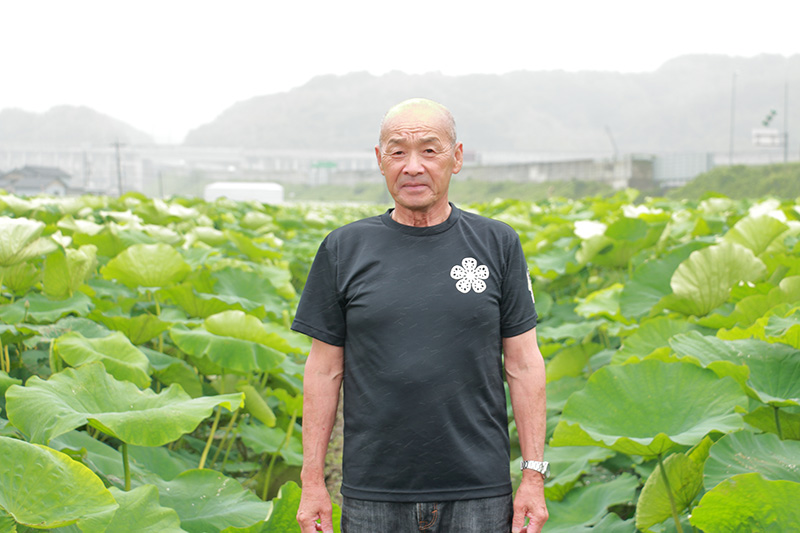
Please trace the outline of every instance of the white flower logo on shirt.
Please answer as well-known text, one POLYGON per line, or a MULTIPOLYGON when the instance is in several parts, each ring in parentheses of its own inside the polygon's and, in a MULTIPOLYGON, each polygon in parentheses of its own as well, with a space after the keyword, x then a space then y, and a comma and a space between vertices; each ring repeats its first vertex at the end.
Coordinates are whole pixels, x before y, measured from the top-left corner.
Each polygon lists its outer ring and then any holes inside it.
POLYGON ((489 269, 484 265, 477 266, 477 260, 471 257, 467 257, 462 260, 461 266, 457 265, 452 267, 450 274, 452 278, 457 280, 456 287, 459 291, 466 294, 472 289, 477 293, 483 292, 486 288, 486 283, 483 281, 489 277, 489 269))

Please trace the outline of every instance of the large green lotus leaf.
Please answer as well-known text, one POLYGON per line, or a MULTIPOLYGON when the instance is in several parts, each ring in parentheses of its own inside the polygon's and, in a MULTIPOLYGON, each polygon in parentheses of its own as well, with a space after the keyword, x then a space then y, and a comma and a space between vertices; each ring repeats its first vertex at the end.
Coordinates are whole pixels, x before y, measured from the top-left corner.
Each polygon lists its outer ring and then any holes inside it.
POLYGON ((766 324, 764 324, 764 340, 771 342, 776 342, 788 344, 800 350, 800 308, 796 308, 785 316, 772 315, 768 317, 766 324))
POLYGON ((203 328, 190 329, 182 325, 175 325, 170 330, 170 336, 178 347, 186 353, 199 358, 206 357, 212 362, 230 371, 248 374, 254 371, 267 372, 278 366, 285 357, 285 355, 269 347, 259 343, 227 336, 216 335, 203 328))
POLYGON ((68 248, 64 251, 59 250, 51 254, 46 258, 44 267, 43 290, 49 297, 57 299, 69 297, 80 287, 94 270, 97 264, 97 248, 93 245, 85 245, 77 249, 68 248))
POLYGON ((263 307, 268 313, 279 316, 286 305, 284 300, 278 293, 276 288, 268 278, 255 272, 249 272, 234 268, 227 268, 216 272, 213 275, 216 280, 214 291, 218 298, 230 304, 240 304, 245 310, 250 311, 263 307))
POLYGON ((233 309, 245 310, 241 303, 230 303, 221 299, 217 296, 213 294, 198 292, 191 282, 182 284, 159 291, 159 295, 165 295, 173 301, 186 312, 188 316, 193 317, 205 318, 214 314, 233 309))
POLYGON ((619 299, 624 286, 620 282, 591 293, 582 301, 576 307, 575 312, 579 315, 589 318, 595 316, 604 316, 609 319, 625 323, 629 322, 620 314, 619 299))
POLYGON ((19 330, 32 336, 23 342, 29 347, 34 348, 43 342, 49 342, 71 332, 78 332, 86 338, 95 338, 104 337, 111 333, 107 328, 87 318, 68 316, 52 324, 37 325, 27 324, 20 324, 19 330))
POLYGON ((537 277, 549 279, 555 279, 566 274, 571 274, 580 270, 581 266, 580 262, 577 257, 578 247, 573 245, 573 239, 560 239, 553 243, 552 247, 548 247, 535 253, 525 254, 530 258, 528 262, 531 274, 537 277))
POLYGON ((693 446, 711 431, 727 432, 742 428, 742 418, 734 412, 734 407, 747 405, 747 399, 738 384, 730 378, 719 378, 711 371, 690 363, 664 363, 653 359, 637 363, 602 367, 592 375, 584 389, 573 394, 568 400, 550 446, 599 445, 630 455, 652 456, 664 453, 676 444, 693 446))
POLYGON ((34 265, 25 262, 7 267, 0 267, 0 284, 8 289, 16 295, 23 295, 29 291, 39 280, 42 271, 34 265))
POLYGON ((749 473, 734 476, 722 482, 704 495, 698 506, 694 508, 690 520, 691 524, 706 533, 772 532, 781 533, 800 530, 800 483, 781 480, 774 481, 765 479, 757 473, 749 473))
POLYGON ((184 472, 173 480, 157 482, 161 505, 174 509, 179 515, 182 528, 191 533, 217 533, 229 527, 249 527, 265 520, 271 509, 271 504, 263 501, 250 491, 243 488, 239 482, 216 471, 195 469, 184 472))
POLYGON ((543 533, 564 532, 572 532, 585 527, 596 525, 608 512, 608 508, 615 505, 629 503, 634 500, 638 482, 634 476, 624 473, 608 483, 596 483, 572 491, 560 502, 548 502, 549 518, 542 529, 543 533))
POLYGON ((44 381, 35 376, 30 378, 25 387, 11 386, 6 394, 9 420, 35 442, 43 442, 87 423, 129 444, 145 446, 160 446, 173 441, 192 431, 219 405, 231 411, 242 406, 244 396, 240 393, 191 399, 180 387, 173 385, 158 394, 150 389, 140 390, 132 382, 118 381, 108 374, 100 363, 91 363, 76 369, 67 369, 44 381))
POLYGON ((724 240, 742 245, 748 248, 757 256, 762 254, 776 238, 785 232, 790 228, 787 225, 772 217, 765 215, 759 216, 748 216, 741 219, 727 232, 723 238, 724 240))
POLYGON ((21 385, 23 381, 10 377, 5 371, 0 371, 0 401, 4 395, 6 390, 12 385, 21 385))
POLYGON ((754 410, 744 416, 744 421, 748 424, 762 431, 778 435, 785 439, 796 440, 800 440, 800 413, 787 412, 790 408, 777 408, 765 406, 754 410), (776 421, 776 413, 780 422, 780 433, 776 421))
MULTIPOLYGON (((710 447, 714 442, 707 436, 698 446, 688 453, 676 453, 669 456, 663 463, 678 514, 688 508, 703 488, 703 466, 708 456, 710 447)), ((672 514, 672 507, 668 490, 663 480, 663 475, 659 464, 648 478, 639 496, 636 509, 636 527, 643 531, 670 518, 672 514)))
POLYGON ((757 434, 747 431, 738 431, 725 436, 714 444, 705 466, 704 477, 704 485, 707 491, 734 475, 755 472, 769 480, 784 480, 800 483, 800 470, 797 465, 800 454, 800 441, 782 440, 772 434, 757 434))
POLYGON ((38 324, 50 324, 65 316, 72 314, 79 316, 87 316, 93 305, 91 299, 81 292, 76 292, 73 296, 64 300, 51 300, 43 294, 37 293, 31 293, 11 304, 0 306, 0 320, 10 324, 18 324, 23 321, 38 324))
POLYGON ((191 397, 195 398, 203 395, 202 384, 201 379, 197 372, 197 370, 184 360, 144 347, 138 347, 147 357, 151 365, 155 370, 154 375, 162 384, 169 385, 175 383, 180 385, 191 397))
MULTIPOLYGON (((121 453, 112 447, 93 438, 83 431, 74 430, 50 439, 49 446, 54 449, 60 451, 81 462, 93 471, 108 486, 124 487, 124 467, 121 453)), ((148 483, 153 474, 139 467, 138 461, 132 458, 129 462, 131 478, 131 483, 133 487, 148 483)), ((134 447, 129 447, 129 451, 134 447)))
POLYGON ((151 380, 149 376, 152 372, 147 357, 131 343, 123 333, 115 332, 105 337, 97 338, 86 338, 78 332, 72 332, 64 335, 55 340, 53 346, 54 351, 71 366, 78 367, 91 362, 99 361, 104 365, 108 373, 120 380, 125 380, 133 383, 142 388, 149 387, 151 380))
POLYGON ((634 255, 640 250, 654 244, 663 232, 667 222, 663 221, 650 224, 640 218, 621 217, 609 225, 604 234, 592 237, 583 241, 581 250, 578 255, 578 259, 583 263, 591 262, 598 265, 617 267, 626 267, 634 255))
POLYGON ((285 445, 286 433, 281 427, 268 427, 262 424, 246 424, 240 426, 239 430, 242 441, 250 448, 257 453, 262 453, 273 454, 279 451, 281 457, 287 464, 297 466, 302 465, 302 442, 299 436, 299 431, 293 431, 288 447, 285 445))
POLYGON ((233 242, 240 251, 250 259, 258 262, 264 259, 281 259, 281 253, 269 247, 278 245, 278 243, 272 242, 268 239, 262 237, 256 238, 249 237, 239 232, 231 230, 225 230, 225 235, 229 241, 233 242))
POLYGON ((587 381, 585 377, 564 377, 556 381, 549 381, 546 386, 546 399, 547 397, 546 407, 548 412, 554 411, 560 414, 569 396, 573 393, 584 388, 587 381))
POLYGON ((728 330, 720 330, 716 333, 718 337, 727 340, 756 339, 776 343, 787 344, 800 350, 800 307, 790 307, 786 304, 777 307, 766 316, 758 319, 749 327, 743 329, 738 327, 728 330))
MULTIPOLYGON (((50 442, 50 447, 63 452, 82 462, 98 475, 106 484, 124 488, 124 474, 122 454, 114 448, 91 437, 85 432, 75 430, 53 438, 50 442)), ((197 461, 196 456, 182 455, 178 452, 172 452, 166 447, 151 447, 129 446, 129 461, 131 477, 131 483, 134 487, 150 483, 155 479, 170 480, 185 471, 196 467, 197 461)))
POLYGON ((4 216, 0 218, 0 267, 8 267, 23 262, 40 255, 45 255, 57 249, 57 245, 51 239, 40 236, 45 227, 45 223, 25 218, 14 218, 4 216))
POLYGON ((636 329, 634 333, 624 339, 621 348, 615 352, 612 358, 612 363, 622 363, 632 358, 643 359, 658 349, 669 346, 669 341, 674 335, 697 329, 694 325, 685 320, 679 320, 666 317, 657 317, 641 323, 640 327, 636 329))
POLYGON ((163 332, 168 330, 172 323, 161 320, 158 316, 150 314, 143 314, 132 316, 116 315, 112 315, 95 310, 89 317, 103 324, 110 329, 120 332, 129 339, 132 344, 137 345, 143 344, 155 338, 163 332))
POLYGON ((104 225, 98 224, 89 220, 75 219, 71 216, 66 216, 57 223, 57 227, 68 234, 83 233, 89 235, 95 235, 101 232, 105 227, 104 225))
POLYGON ((233 337, 239 339, 258 343, 266 345, 270 345, 270 336, 263 327, 262 321, 241 311, 231 310, 213 315, 205 319, 204 326, 207 331, 216 335, 233 337))
POLYGON ((105 279, 116 279, 130 288, 145 287, 154 287, 159 288, 181 282, 190 272, 191 268, 174 248, 164 243, 156 244, 138 244, 131 246, 119 254, 100 270, 105 279))
POLYGON ((670 281, 679 264, 689 257, 692 252, 708 246, 710 244, 699 241, 693 241, 673 249, 664 256, 644 262, 635 269, 631 278, 625 285, 619 299, 620 311, 624 317, 635 317, 645 315, 664 297, 672 293, 670 281))
POLYGON ((20 524, 38 529, 53 528, 76 523, 85 532, 105 531, 114 511, 118 506, 110 492, 106 489, 101 480, 86 467, 68 456, 50 448, 4 437, 0 437, 0 492, 0 506, 20 524))
POLYGON ((162 507, 159 503, 159 496, 158 489, 152 485, 144 485, 127 492, 111 487, 110 491, 120 506, 107 530, 114 533, 186 533, 180 526, 180 519, 177 513, 171 508, 162 507))
POLYGON ((738 244, 725 241, 719 244, 694 252, 678 266, 671 280, 674 297, 668 299, 668 307, 689 315, 704 316, 728 300, 731 288, 740 281, 758 281, 766 274, 766 265, 754 255, 752 251, 738 244))
POLYGON ((246 383, 237 386, 237 390, 245 394, 245 410, 252 416, 261 422, 266 426, 273 427, 276 425, 276 417, 273 411, 269 406, 264 398, 255 387, 246 383))
POLYGON ((602 345, 595 343, 582 343, 569 346, 558 352, 548 361, 546 375, 548 383, 559 380, 565 377, 578 377, 582 375, 587 363, 591 357, 602 349, 602 345))
POLYGON ((671 342, 673 350, 679 355, 699 361, 701 365, 709 368, 721 376, 728 375, 740 382, 749 395, 764 403, 778 407, 793 405, 800 405, 800 350, 786 344, 772 343, 754 339, 727 340, 701 335, 697 331, 684 335, 677 335, 671 342))
POLYGON ((790 304, 795 305, 800 299, 800 276, 790 276, 781 280, 780 284, 776 287, 772 288, 767 295, 755 295, 744 298, 736 304, 735 310, 733 314, 737 322, 724 326, 729 328, 736 324, 743 326, 747 326, 753 324, 756 320, 769 314, 771 310, 782 304, 790 304))
POLYGON ((9 515, 0 507, 0 533, 17 533, 16 523, 13 518, 9 515))

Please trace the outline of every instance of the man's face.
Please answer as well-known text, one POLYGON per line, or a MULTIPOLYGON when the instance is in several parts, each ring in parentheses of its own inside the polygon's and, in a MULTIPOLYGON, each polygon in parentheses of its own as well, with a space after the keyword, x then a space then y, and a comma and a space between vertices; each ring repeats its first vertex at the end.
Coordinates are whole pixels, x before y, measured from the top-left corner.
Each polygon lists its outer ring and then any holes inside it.
POLYGON ((418 212, 429 212, 447 205, 447 193, 451 175, 460 171, 463 159, 463 148, 461 144, 453 145, 446 120, 437 110, 422 106, 413 106, 400 111, 385 121, 381 136, 380 145, 375 148, 380 169, 386 180, 388 189, 398 207, 418 212))

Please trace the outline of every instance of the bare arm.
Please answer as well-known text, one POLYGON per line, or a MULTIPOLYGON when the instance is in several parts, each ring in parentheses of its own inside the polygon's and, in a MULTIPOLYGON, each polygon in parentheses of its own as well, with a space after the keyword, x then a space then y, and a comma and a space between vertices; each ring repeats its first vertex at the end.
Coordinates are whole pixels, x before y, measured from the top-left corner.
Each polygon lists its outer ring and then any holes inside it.
POLYGON ((344 347, 334 346, 314 339, 305 367, 304 382, 303 427, 303 464, 301 475, 303 488, 297 519, 303 533, 312 533, 317 530, 316 521, 320 519, 323 532, 333 533, 332 516, 332 505, 325 483, 324 475, 325 459, 336 415, 344 366, 344 347))
MULTIPOLYGON (((537 342, 535 328, 517 336, 503 339, 505 369, 513 411, 519 436, 523 459, 541 461, 543 456, 546 427, 545 367, 537 342)), ((514 516, 512 524, 512 533, 521 532, 526 515, 530 520, 527 533, 538 533, 548 517, 544 494, 544 479, 540 473, 530 470, 523 470, 522 480, 514 501, 514 516)))

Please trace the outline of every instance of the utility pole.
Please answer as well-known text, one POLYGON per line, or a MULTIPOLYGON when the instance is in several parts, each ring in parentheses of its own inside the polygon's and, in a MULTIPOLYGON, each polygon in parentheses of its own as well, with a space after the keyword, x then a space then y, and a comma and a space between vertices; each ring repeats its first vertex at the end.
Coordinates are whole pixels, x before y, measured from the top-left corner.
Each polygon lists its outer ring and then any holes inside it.
POLYGON ((115 147, 116 161, 117 173, 118 189, 118 193, 121 197, 123 193, 123 187, 122 174, 121 163, 120 148, 121 144, 118 139, 111 145, 115 147))
POLYGON ((784 112, 783 123, 784 129, 783 136, 784 158, 784 163, 788 163, 788 150, 789 146, 788 131, 788 99, 789 85, 788 78, 785 82, 784 107, 784 112))
POLYGON ((735 121, 735 108, 736 86, 736 81, 737 73, 734 71, 732 75, 731 100, 730 125, 730 133, 729 156, 729 165, 733 166, 734 143, 735 121))

